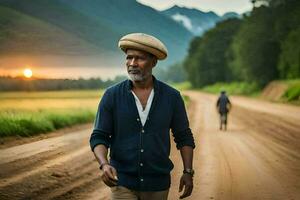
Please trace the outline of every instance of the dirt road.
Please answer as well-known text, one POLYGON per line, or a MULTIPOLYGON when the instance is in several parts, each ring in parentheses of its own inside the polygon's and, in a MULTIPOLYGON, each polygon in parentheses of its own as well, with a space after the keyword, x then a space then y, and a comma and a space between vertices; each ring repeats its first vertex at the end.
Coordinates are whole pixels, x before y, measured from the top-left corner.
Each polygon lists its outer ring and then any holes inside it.
MULTIPOLYGON (((189 110, 190 120, 197 146, 195 150, 194 165, 196 172, 194 180, 195 185, 193 195, 186 199, 203 200, 201 199, 238 200, 258 199, 267 200, 296 200, 300 198, 300 107, 277 104, 239 97, 232 98, 233 108, 229 121, 228 132, 218 131, 218 116, 215 109, 216 96, 192 92, 185 92, 191 99, 189 110)), ((0 153, 0 199, 92 199, 109 199, 109 189, 101 182, 97 164, 88 146, 88 141, 92 127, 65 134, 57 134, 53 137, 7 148, 1 148, 0 153)), ((181 158, 173 143, 171 157, 174 163, 178 163, 172 172, 172 185, 169 197, 170 200, 177 199, 179 195, 178 190, 179 179, 182 172, 181 158)))

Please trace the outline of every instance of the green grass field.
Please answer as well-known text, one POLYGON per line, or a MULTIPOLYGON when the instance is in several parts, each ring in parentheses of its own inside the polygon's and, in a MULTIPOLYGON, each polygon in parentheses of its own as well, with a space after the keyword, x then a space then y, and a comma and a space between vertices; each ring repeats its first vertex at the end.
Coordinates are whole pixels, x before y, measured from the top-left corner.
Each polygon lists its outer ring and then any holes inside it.
POLYGON ((29 136, 41 133, 50 132, 64 127, 82 123, 92 122, 94 119, 99 101, 103 91, 95 90, 87 90, 83 91, 68 91, 34 92, 0 92, 0 137, 13 136, 17 135, 22 136, 29 136))

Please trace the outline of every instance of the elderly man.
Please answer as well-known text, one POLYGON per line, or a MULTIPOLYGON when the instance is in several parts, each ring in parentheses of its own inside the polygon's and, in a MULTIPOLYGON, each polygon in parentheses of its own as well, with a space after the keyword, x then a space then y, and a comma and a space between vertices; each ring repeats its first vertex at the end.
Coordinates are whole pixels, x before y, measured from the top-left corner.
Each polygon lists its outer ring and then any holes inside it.
POLYGON ((218 98, 216 105, 218 111, 220 115, 220 129, 221 131, 224 123, 224 129, 226 132, 227 128, 227 122, 228 114, 230 110, 232 105, 227 95, 225 90, 222 90, 219 97, 218 98))
POLYGON ((126 80, 107 89, 104 94, 99 105, 93 131, 90 140, 90 146, 103 172, 102 177, 103 182, 111 188, 112 193, 111 198, 114 200, 120 199, 137 200, 167 200, 170 184, 170 172, 173 168, 173 164, 169 158, 170 150, 170 137, 169 133, 171 128, 177 148, 180 150, 183 162, 183 173, 180 181, 179 192, 184 191, 180 197, 181 199, 191 195, 193 187, 193 177, 194 171, 192 166, 194 142, 193 136, 190 128, 183 100, 179 92, 166 84, 156 79, 152 74, 152 70, 156 65, 158 60, 164 60, 167 56, 167 50, 163 43, 155 37, 141 33, 133 33, 122 37, 119 42, 119 46, 126 54, 126 63, 128 75, 130 80, 126 80), (107 156, 108 149, 110 158, 108 162, 107 156))

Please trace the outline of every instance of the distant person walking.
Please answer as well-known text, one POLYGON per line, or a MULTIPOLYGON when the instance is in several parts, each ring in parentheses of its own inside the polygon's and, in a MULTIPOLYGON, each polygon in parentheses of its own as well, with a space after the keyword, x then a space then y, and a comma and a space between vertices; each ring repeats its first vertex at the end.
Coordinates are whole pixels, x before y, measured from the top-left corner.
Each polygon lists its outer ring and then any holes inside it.
POLYGON ((193 158, 193 150, 195 146, 192 132, 190 128, 183 100, 180 94, 177 90, 158 80, 152 74, 152 70, 157 63, 157 60, 164 60, 167 56, 167 50, 163 43, 156 38, 152 36, 141 33, 134 33, 124 36, 119 42, 119 47, 126 53, 126 63, 129 79, 108 88, 105 92, 101 100, 98 110, 92 134, 90 140, 90 145, 103 173, 102 178, 103 182, 111 188, 112 196, 112 200, 167 200, 171 181, 170 171, 175 167, 169 157, 170 153, 170 130, 171 128, 176 146, 180 151, 183 163, 183 170, 179 185, 179 192, 183 191, 180 197, 181 199, 191 195, 193 188, 193 176, 194 172, 192 164, 193 158), (110 159, 107 158, 108 150, 110 159))
POLYGON ((217 101, 217 104, 216 104, 218 111, 220 115, 220 130, 222 130, 224 124, 224 129, 226 132, 227 128, 227 124, 228 112, 230 111, 231 107, 231 103, 227 95, 226 96, 226 91, 221 91, 221 93, 217 101))

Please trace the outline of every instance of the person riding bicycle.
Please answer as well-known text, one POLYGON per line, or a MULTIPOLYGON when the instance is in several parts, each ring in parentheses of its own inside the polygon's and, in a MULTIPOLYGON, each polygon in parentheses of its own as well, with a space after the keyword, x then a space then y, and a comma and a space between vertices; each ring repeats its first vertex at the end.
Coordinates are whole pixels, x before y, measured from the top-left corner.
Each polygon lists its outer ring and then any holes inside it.
POLYGON ((226 96, 226 91, 222 90, 220 95, 217 101, 217 104, 216 104, 218 111, 220 115, 220 129, 221 131, 224 123, 224 129, 226 132, 227 126, 227 115, 231 108, 231 103, 227 95, 226 96))

